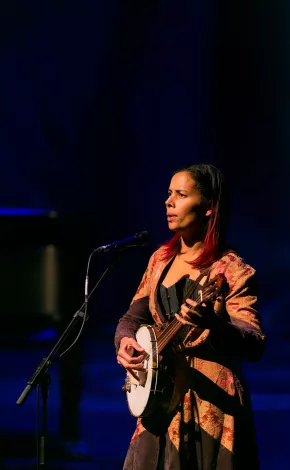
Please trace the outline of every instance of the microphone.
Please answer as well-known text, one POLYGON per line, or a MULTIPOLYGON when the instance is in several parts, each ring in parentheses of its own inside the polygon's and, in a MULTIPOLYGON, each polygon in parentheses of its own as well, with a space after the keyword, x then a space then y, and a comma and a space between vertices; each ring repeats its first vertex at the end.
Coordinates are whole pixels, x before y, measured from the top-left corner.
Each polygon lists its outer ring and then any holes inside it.
POLYGON ((101 246, 95 250, 98 252, 102 252, 100 251, 107 252, 112 251, 116 249, 122 250, 123 249, 135 246, 143 246, 149 242, 149 235, 147 231, 142 231, 130 237, 120 240, 114 242, 110 244, 102 246, 101 246))

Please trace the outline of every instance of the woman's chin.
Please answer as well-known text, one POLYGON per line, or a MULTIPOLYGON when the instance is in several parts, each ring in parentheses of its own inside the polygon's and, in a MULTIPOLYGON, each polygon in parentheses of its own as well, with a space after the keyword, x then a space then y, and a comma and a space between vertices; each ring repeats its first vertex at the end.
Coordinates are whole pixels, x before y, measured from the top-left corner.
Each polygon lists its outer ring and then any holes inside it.
POLYGON ((168 223, 168 226, 169 230, 174 232, 178 234, 182 232, 179 227, 178 227, 175 225, 171 223, 168 223))

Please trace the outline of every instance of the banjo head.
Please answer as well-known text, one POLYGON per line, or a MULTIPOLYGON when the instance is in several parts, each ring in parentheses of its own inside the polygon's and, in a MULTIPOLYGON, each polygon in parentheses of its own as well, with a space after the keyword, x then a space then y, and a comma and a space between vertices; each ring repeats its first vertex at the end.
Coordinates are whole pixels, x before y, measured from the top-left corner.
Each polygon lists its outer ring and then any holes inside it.
POLYGON ((127 388, 127 393, 126 391, 128 406, 131 414, 136 417, 142 417, 149 405, 149 403, 154 397, 154 391, 156 387, 157 379, 158 357, 157 344, 157 340, 155 332, 152 326, 148 325, 149 326, 144 325, 139 328, 136 334, 136 341, 143 347, 147 354, 147 357, 144 362, 144 366, 147 370, 147 372, 138 371, 134 371, 139 380, 135 378, 127 370, 127 376, 126 380, 127 388))

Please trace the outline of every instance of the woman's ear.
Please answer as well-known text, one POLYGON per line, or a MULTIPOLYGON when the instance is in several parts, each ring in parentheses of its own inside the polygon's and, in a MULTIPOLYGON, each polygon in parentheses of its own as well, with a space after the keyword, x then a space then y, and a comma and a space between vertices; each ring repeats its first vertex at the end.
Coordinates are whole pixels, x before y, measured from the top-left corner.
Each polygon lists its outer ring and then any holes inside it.
POLYGON ((208 209, 205 214, 206 218, 207 217, 211 216, 214 210, 215 209, 208 209))

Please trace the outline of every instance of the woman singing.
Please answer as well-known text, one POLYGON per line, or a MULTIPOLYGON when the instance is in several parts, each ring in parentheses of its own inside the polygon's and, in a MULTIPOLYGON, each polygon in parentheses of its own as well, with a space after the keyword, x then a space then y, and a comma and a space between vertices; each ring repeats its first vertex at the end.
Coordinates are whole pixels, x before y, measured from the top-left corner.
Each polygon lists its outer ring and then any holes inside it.
POLYGON ((174 232, 173 238, 154 252, 128 311, 120 320, 116 330, 117 362, 127 370, 142 370, 145 351, 136 341, 135 334, 141 324, 154 324, 161 329, 176 317, 183 325, 179 348, 179 364, 174 373, 175 382, 174 391, 176 406, 166 419, 160 419, 159 415, 138 419, 136 427, 122 470, 255 470, 259 468, 250 398, 241 369, 241 360, 255 361, 259 359, 265 348, 265 338, 257 308, 257 298, 254 269, 243 261, 241 257, 226 245, 227 203, 224 178, 220 171, 212 165, 201 164, 184 167, 173 174, 165 203, 169 229, 174 232), (222 274, 227 284, 227 291, 213 302, 197 306, 196 300, 201 288, 218 274, 222 274), (195 287, 192 294, 187 299, 186 294, 191 287, 195 287))

